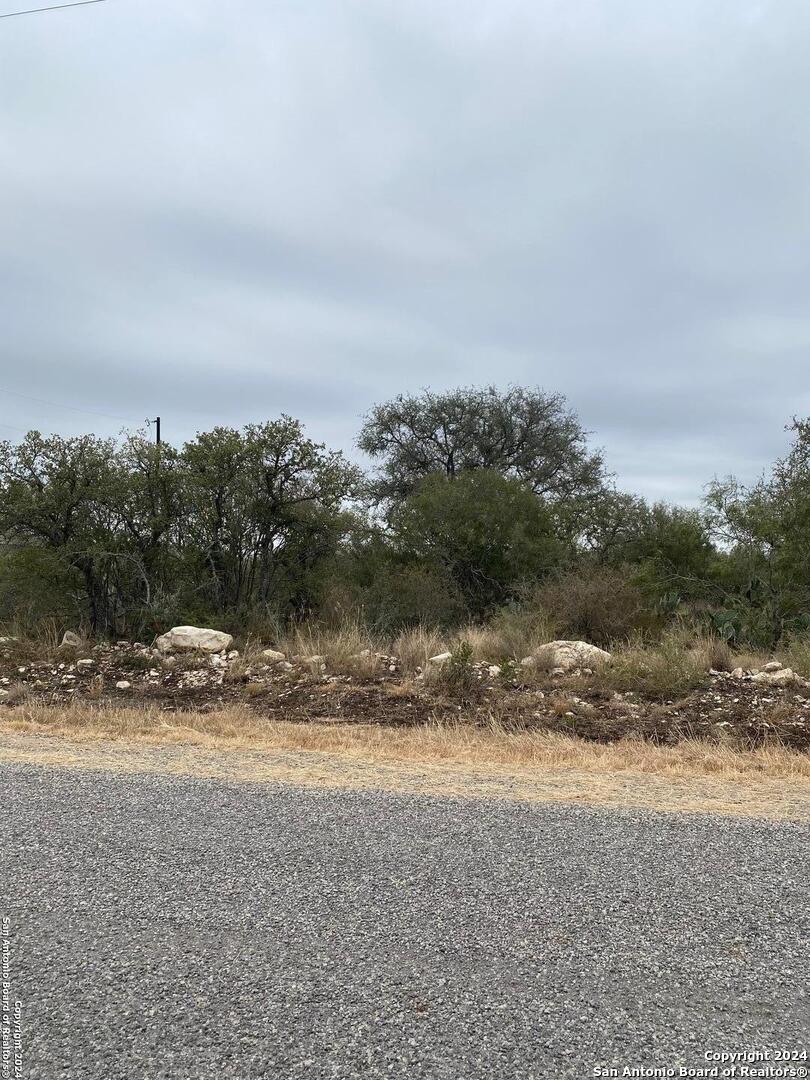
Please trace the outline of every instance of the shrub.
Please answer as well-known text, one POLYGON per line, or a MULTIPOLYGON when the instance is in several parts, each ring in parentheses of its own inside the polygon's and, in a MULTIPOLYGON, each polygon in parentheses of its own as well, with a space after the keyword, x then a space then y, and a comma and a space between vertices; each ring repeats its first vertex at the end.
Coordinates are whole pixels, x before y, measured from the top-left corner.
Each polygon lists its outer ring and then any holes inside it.
POLYGON ((649 609, 645 609, 644 598, 640 590, 631 579, 629 571, 604 567, 570 572, 543 583, 533 593, 531 605, 541 609, 554 624, 560 637, 568 639, 580 639, 605 647, 615 640, 628 638, 635 632, 656 630, 656 618, 649 609))
POLYGON ((441 664, 429 667, 426 671, 426 678, 431 685, 463 700, 469 698, 479 686, 480 682, 473 666, 473 649, 469 642, 462 640, 455 645, 448 660, 441 664))
POLYGON ((368 620, 383 631, 392 631, 411 626, 447 626, 456 624, 468 615, 462 594, 446 573, 437 569, 413 565, 401 567, 393 566, 379 576, 365 596, 365 605, 368 620))

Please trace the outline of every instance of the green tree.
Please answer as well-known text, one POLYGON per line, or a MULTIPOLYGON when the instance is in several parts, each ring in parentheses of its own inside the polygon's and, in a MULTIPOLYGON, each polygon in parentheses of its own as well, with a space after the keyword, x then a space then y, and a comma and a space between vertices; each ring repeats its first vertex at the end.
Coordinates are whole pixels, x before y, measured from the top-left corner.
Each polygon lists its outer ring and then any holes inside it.
POLYGON ((789 429, 794 434, 794 441, 787 455, 775 463, 770 474, 749 487, 732 478, 713 482, 706 498, 712 515, 715 533, 727 551, 721 570, 729 609, 729 626, 734 618, 745 629, 746 622, 756 629, 760 637, 770 642, 776 641, 787 630, 810 628, 810 420, 794 420, 789 429))
POLYGON ((66 568, 74 573, 84 586, 89 624, 94 632, 106 631, 115 623, 117 600, 114 581, 115 565, 108 553, 115 548, 114 520, 106 505, 114 483, 114 442, 89 436, 75 438, 45 437, 33 430, 15 447, 5 441, 0 447, 0 533, 10 547, 40 546, 55 553, 66 568))
POLYGON ((561 395, 515 386, 502 391, 492 386, 485 388, 463 388, 440 394, 425 391, 418 395, 403 395, 373 408, 366 418, 357 445, 379 465, 371 490, 378 501, 396 501, 409 495, 421 480, 438 472, 452 480, 471 470, 488 470, 522 481, 532 492, 551 500, 580 498, 598 492, 606 480, 601 454, 588 449, 586 432, 561 395))
POLYGON ((223 426, 199 435, 183 448, 180 459, 184 519, 179 543, 199 562, 199 572, 210 584, 211 599, 218 611, 236 611, 253 603, 266 604, 279 600, 279 591, 297 593, 302 603, 302 583, 306 572, 331 551, 341 531, 343 503, 357 492, 361 474, 340 455, 304 437, 300 423, 286 416, 277 421, 246 426, 241 432, 223 426))
POLYGON ((553 516, 543 502, 523 483, 490 470, 481 469, 460 473, 453 483, 442 473, 425 478, 407 499, 392 511, 390 523, 394 548, 403 560, 445 570, 463 595, 470 611, 479 614, 505 601, 522 582, 540 578, 561 561, 562 550, 554 532, 553 516))

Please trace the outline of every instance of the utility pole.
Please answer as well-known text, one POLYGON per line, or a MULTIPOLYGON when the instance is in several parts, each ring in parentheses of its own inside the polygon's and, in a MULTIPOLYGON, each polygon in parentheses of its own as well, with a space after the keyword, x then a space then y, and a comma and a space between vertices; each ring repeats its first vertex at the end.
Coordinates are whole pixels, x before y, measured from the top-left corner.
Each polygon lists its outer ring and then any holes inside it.
POLYGON ((161 443, 161 419, 158 415, 155 419, 147 419, 146 423, 151 426, 154 422, 156 433, 155 444, 160 447, 161 443))

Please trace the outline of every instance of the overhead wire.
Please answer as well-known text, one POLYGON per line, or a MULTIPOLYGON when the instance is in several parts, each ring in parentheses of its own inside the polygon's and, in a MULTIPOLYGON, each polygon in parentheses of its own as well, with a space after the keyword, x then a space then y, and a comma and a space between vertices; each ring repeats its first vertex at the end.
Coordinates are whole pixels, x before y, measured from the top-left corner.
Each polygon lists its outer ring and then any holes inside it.
POLYGON ((83 6, 105 2, 105 0, 73 0, 73 2, 12 12, 0 14, 0 19, 8 18, 43 12, 47 12, 52 11, 83 6))
POLYGON ((110 414, 96 410, 92 410, 74 406, 62 404, 37 397, 13 390, 7 387, 0 386, 0 393, 5 393, 51 407, 53 407, 119 421, 130 424, 139 424, 143 422, 134 420, 130 417, 123 417, 119 415, 110 414))

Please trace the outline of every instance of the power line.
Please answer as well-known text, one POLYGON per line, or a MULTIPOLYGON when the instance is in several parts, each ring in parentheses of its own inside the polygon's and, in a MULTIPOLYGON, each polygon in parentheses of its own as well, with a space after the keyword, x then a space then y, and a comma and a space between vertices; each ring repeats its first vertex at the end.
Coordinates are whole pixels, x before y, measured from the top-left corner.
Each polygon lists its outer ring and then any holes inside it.
POLYGON ((106 0, 74 0, 74 2, 49 6, 35 9, 31 9, 8 13, 0 14, 0 19, 25 15, 29 14, 59 10, 66 8, 71 8, 104 2, 106 0))
POLYGON ((18 397, 44 405, 81 413, 98 416, 103 418, 121 421, 125 423, 136 424, 142 423, 131 418, 108 414, 94 410, 89 410, 78 407, 57 403, 29 395, 4 387, 0 387, 0 392, 8 393, 18 397))

